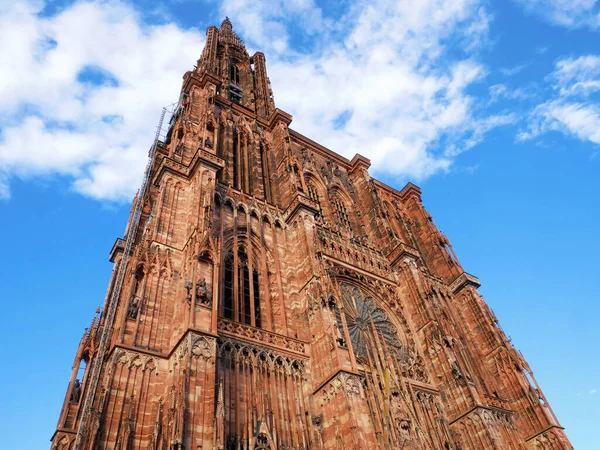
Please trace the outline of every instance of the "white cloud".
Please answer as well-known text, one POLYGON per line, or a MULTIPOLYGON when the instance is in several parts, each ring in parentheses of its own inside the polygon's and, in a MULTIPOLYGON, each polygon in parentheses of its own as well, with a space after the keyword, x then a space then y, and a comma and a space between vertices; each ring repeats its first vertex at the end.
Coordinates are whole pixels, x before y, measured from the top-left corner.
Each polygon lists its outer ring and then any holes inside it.
POLYGON ((600 144, 600 109, 597 105, 561 100, 552 100, 539 105, 531 112, 531 121, 528 130, 521 132, 518 136, 518 140, 528 140, 550 131, 557 131, 577 138, 584 141, 589 141, 596 144, 600 144))
POLYGON ((524 8, 525 11, 537 15, 552 24, 569 28, 582 28, 586 27, 595 30, 600 29, 600 14, 598 0, 513 0, 524 8))
POLYGON ((596 92, 600 92, 600 56, 594 55, 586 55, 575 58, 564 58, 557 61, 554 70, 547 78, 555 93, 554 97, 538 105, 531 111, 528 129, 521 132, 518 136, 518 140, 526 140, 535 138, 550 131, 556 131, 576 138, 583 141, 588 141, 595 144, 600 144, 600 108, 595 97, 596 92))
MULTIPOLYGON (((490 18, 480 0, 430 0, 359 2, 348 4, 345 13, 334 20, 325 16, 312 0, 260 2, 233 0, 220 4, 221 14, 231 16, 236 31, 246 40, 248 47, 264 50, 277 106, 294 114, 292 127, 349 158, 358 152, 372 159, 374 169, 418 179, 450 168, 457 154, 481 142, 488 130, 514 121, 511 115, 482 117, 476 98, 467 93, 473 84, 483 80, 487 72, 478 59, 477 48, 486 42, 490 18)), ((133 7, 121 1, 91 0, 72 4, 49 18, 38 15, 45 4, 31 0, 0 7, 0 117, 4 126, 0 131, 0 195, 7 198, 9 178, 60 174, 73 178, 73 189, 97 199, 128 200, 139 185, 160 108, 177 98, 183 73, 194 64, 203 48, 204 31, 184 30, 173 24, 146 26, 133 7), (97 83, 87 82, 78 75, 89 72, 97 83)))
POLYGON ((506 114, 502 114, 494 115, 479 119, 475 119, 465 128, 463 137, 455 144, 450 145, 445 151, 445 155, 448 157, 453 157, 476 146, 482 142, 489 131, 499 127, 515 124, 517 121, 517 116, 513 113, 508 113, 506 114))
POLYGON ((523 88, 510 88, 504 84, 495 84, 489 87, 490 99, 490 103, 494 103, 503 98, 511 100, 521 100, 529 98, 533 96, 533 93, 523 88))
POLYGON ((507 67, 501 68, 498 70, 504 75, 508 77, 512 76, 517 74, 526 68, 531 64, 529 63, 525 63, 511 67, 507 67))
POLYGON ((74 189, 86 195, 101 199, 129 200, 139 186, 145 164, 147 151, 152 141, 161 107, 177 99, 183 73, 192 67, 203 47, 204 36, 197 30, 183 30, 173 25, 145 26, 133 8, 119 1, 103 2, 78 2, 51 17, 42 17, 38 14, 45 6, 40 2, 15 2, 0 9, 0 92, 0 118, 3 124, 0 138, 0 195, 8 197, 8 180, 10 176, 26 177, 39 175, 58 174, 72 177, 74 189), (115 80, 99 85, 78 79, 79 73, 90 68, 115 80))
POLYGON ((593 389, 588 392, 588 393, 592 395, 595 394, 596 394, 597 390, 598 389, 593 389))
POLYGON ((561 95, 582 95, 586 96, 592 93, 600 90, 600 56, 596 55, 586 55, 575 58, 566 58, 559 60, 556 64, 556 68, 551 76, 555 81, 561 95))

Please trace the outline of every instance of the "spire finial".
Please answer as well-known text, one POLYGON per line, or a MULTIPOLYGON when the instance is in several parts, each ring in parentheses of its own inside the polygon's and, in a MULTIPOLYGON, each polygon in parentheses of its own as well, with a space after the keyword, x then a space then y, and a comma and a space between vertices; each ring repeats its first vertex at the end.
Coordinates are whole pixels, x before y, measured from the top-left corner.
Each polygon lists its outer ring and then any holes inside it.
POLYGON ((232 24, 228 16, 227 15, 225 19, 222 23, 220 29, 223 30, 232 31, 232 24))

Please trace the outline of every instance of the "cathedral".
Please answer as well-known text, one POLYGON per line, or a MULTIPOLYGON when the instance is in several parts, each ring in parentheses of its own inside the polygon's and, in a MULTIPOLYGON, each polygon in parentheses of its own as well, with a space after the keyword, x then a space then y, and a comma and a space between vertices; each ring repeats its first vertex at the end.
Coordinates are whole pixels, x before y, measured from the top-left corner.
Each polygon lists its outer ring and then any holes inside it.
POLYGON ((463 269, 447 237, 439 231, 421 201, 421 189, 410 182, 399 191, 369 176, 370 161, 357 153, 350 161, 290 128, 292 116, 275 106, 263 53, 249 54, 227 18, 220 26, 207 28, 206 44, 194 69, 184 74, 180 96, 164 136, 156 136, 142 187, 134 201, 124 238, 117 239, 109 256, 114 268, 104 303, 79 343, 65 399, 51 443, 51 450, 240 450, 403 449, 478 450, 573 449, 523 356, 511 344, 478 290, 479 280, 463 269))

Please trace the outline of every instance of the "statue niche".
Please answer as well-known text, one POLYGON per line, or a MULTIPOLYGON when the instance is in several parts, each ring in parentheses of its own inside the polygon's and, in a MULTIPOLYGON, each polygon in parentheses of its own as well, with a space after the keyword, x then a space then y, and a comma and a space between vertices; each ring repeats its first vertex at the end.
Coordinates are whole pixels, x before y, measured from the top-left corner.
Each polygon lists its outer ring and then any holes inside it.
POLYGON ((207 254, 202 254, 198 261, 198 271, 197 280, 194 290, 195 304, 200 306, 211 307, 212 305, 213 293, 212 295, 213 265, 207 254))
POLYGON ((70 402, 73 403, 78 403, 80 399, 81 391, 81 384, 78 378, 74 382, 73 388, 71 394, 70 402))
POLYGON ((196 283, 196 303, 205 306, 209 306, 212 301, 212 293, 209 289, 205 277, 196 283))
POLYGON ((136 296, 131 299, 128 309, 127 314, 127 318, 132 320, 136 320, 138 312, 140 304, 140 298, 136 296))

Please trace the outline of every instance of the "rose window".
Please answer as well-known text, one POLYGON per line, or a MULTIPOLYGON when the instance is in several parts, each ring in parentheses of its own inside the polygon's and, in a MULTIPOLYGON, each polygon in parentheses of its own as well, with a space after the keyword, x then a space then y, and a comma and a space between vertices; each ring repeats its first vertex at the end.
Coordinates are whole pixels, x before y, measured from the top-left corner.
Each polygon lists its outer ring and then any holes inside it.
MULTIPOLYGON (((345 284, 340 284, 342 295, 343 313, 344 313, 350 339, 355 355, 360 362, 365 364, 376 355, 372 353, 377 350, 377 343, 384 347, 385 352, 393 356, 398 362, 405 363, 407 358, 406 347, 402 342, 397 329, 390 321, 386 312, 377 305, 375 301, 353 285, 345 284)), ((337 322, 339 328, 342 333, 343 325, 340 310, 337 309, 337 322)))

